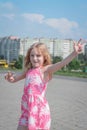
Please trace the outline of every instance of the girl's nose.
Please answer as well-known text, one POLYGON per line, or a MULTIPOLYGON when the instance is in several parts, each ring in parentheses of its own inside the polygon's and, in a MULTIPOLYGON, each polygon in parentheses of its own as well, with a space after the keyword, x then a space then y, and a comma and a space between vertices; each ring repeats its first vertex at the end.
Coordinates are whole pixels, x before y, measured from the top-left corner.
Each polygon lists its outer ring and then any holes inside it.
POLYGON ((35 60, 38 58, 35 56, 32 58, 35 60))

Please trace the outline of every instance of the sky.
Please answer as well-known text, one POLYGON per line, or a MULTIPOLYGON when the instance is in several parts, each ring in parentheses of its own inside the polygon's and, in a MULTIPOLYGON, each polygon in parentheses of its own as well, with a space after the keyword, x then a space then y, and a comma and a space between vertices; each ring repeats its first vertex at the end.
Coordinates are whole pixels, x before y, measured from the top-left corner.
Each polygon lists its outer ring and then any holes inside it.
POLYGON ((78 39, 82 38, 87 39, 87 0, 0 0, 0 37, 8 36, 12 35, 13 36, 22 37, 20 38, 27 37, 34 38, 36 37, 41 38, 41 37, 45 38, 49 38, 68 39, 78 39))

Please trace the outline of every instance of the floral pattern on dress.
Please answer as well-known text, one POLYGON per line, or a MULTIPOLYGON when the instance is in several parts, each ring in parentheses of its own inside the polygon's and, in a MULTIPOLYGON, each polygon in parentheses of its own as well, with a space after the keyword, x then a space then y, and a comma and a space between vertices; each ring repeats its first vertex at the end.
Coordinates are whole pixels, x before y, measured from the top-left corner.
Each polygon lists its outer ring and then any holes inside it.
POLYGON ((51 119, 50 115, 50 111, 48 103, 45 97, 45 93, 47 85, 47 83, 43 82, 41 76, 42 76, 41 73, 40 68, 35 68, 37 69, 33 69, 29 70, 27 74, 26 73, 26 78, 24 88, 23 97, 22 95, 21 110, 21 116, 19 120, 19 125, 23 125, 28 127, 28 130, 36 130, 40 129, 43 130, 50 129, 51 119))

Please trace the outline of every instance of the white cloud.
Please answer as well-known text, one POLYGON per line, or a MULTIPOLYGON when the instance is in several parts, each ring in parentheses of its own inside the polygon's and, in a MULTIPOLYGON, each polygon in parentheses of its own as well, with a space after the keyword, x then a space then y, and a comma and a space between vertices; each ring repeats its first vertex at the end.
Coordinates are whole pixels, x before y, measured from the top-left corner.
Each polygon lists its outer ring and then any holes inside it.
POLYGON ((74 21, 69 21, 69 20, 65 18, 60 18, 62 19, 45 19, 45 23, 49 26, 50 26, 56 29, 62 33, 66 31, 70 32, 70 30, 74 28, 78 28, 78 23, 74 21))
MULTIPOLYGON (((10 24, 14 25, 14 30, 16 27, 16 32, 17 30, 19 34, 20 33, 20 29, 25 30, 24 32, 27 33, 25 32, 32 34, 36 31, 36 33, 37 31, 39 36, 39 34, 43 36, 46 35, 50 35, 52 34, 57 36, 58 35, 62 37, 64 36, 65 37, 73 37, 71 36, 75 37, 77 34, 81 35, 81 31, 78 31, 80 27, 79 26, 77 22, 68 20, 67 18, 47 18, 43 15, 42 14, 28 13, 18 14, 8 13, 4 13, 4 11, 1 15, 1 19, 4 20, 3 18, 6 18, 8 20, 9 26, 10 28, 10 24), (11 20, 14 20, 12 23, 11 20), (29 31, 28 29, 29 26, 29 31), (14 19, 15 17, 15 21, 14 19), (18 27, 18 31, 17 29, 18 27), (15 24, 16 23, 18 24, 15 24), (23 26, 24 25, 26 26, 23 26), (32 31, 33 30, 35 31, 32 31)), ((13 25, 11 29, 13 32, 13 25)), ((1 23, 3 24, 6 22, 1 23)))
POLYGON ((43 22, 44 16, 40 14, 35 14, 31 13, 33 14, 27 13, 25 13, 21 15, 23 16, 23 17, 31 21, 32 22, 44 23, 43 22))
POLYGON ((1 16, 10 20, 13 20, 15 16, 14 14, 2 14, 1 16))
MULTIPOLYGON (((35 25, 35 23, 44 24, 41 26, 46 25, 47 25, 46 28, 48 25, 48 29, 50 26, 52 30, 53 29, 59 33, 59 34, 63 36, 67 36, 71 35, 72 37, 73 33, 73 30, 77 30, 79 27, 78 23, 74 21, 71 21, 66 18, 58 18, 54 19, 56 18, 52 18, 46 19, 43 15, 39 14, 27 13, 23 14, 22 13, 22 17, 27 20, 30 21, 31 21, 31 24, 33 21, 35 25)), ((47 31, 47 28, 46 29, 47 31)))
POLYGON ((56 19, 54 18, 52 19, 48 18, 50 19, 45 19, 45 17, 43 15, 39 14, 32 14, 26 13, 21 15, 23 16, 23 17, 28 20, 32 22, 42 23, 51 27, 61 32, 61 33, 66 32, 64 31, 70 32, 70 30, 77 28, 78 28, 78 23, 74 21, 69 21, 69 20, 65 18, 56 19))

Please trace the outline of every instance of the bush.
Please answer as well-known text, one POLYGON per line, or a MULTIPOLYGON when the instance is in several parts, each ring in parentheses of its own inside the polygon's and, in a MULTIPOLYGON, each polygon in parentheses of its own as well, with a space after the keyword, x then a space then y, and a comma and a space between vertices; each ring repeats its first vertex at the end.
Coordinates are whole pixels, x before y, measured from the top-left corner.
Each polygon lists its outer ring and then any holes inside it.
POLYGON ((22 69, 23 63, 23 56, 20 55, 17 61, 16 61, 14 66, 16 67, 14 68, 21 69, 22 69))
POLYGON ((77 60, 75 59, 73 60, 67 65, 69 70, 73 70, 72 69, 76 70, 80 69, 80 62, 77 60))

